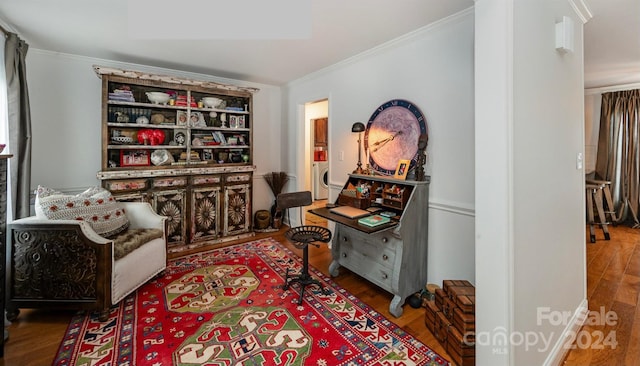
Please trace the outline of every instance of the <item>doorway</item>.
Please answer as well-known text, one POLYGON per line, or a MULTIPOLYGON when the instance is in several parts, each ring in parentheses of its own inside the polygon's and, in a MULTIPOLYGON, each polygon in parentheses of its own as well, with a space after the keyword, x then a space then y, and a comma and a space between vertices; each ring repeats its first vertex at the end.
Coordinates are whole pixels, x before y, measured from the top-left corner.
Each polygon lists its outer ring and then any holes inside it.
POLYGON ((330 163, 329 159, 330 153, 328 106, 328 100, 324 99, 305 104, 305 121, 309 134, 309 140, 306 144, 306 149, 309 153, 310 160, 308 165, 311 169, 306 174, 310 182, 310 188, 314 201, 319 200, 327 200, 329 192, 329 173, 330 163))
MULTIPOLYGON (((330 142, 328 110, 328 98, 305 104, 304 112, 306 127, 309 132, 309 137, 305 148, 309 153, 310 160, 308 165, 310 169, 306 174, 310 182, 310 189, 314 202, 312 206, 317 207, 321 207, 325 205, 329 197, 329 175, 330 163, 329 159, 330 155, 330 142)), ((312 214, 305 214, 305 221, 317 224, 320 218, 312 214)))

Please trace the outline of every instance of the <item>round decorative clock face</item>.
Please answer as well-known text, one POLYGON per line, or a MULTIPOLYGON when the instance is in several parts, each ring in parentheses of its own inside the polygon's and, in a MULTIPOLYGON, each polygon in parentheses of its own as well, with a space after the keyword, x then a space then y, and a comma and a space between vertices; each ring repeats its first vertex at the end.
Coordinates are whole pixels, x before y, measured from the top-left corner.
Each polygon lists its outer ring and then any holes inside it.
POLYGON ((420 135, 427 134, 426 121, 421 111, 409 101, 399 99, 395 99, 382 104, 372 115, 367 124, 364 139, 364 145, 369 157, 369 163, 373 170, 384 175, 393 175, 400 160, 411 160, 410 170, 416 167, 418 156, 418 142, 420 135))

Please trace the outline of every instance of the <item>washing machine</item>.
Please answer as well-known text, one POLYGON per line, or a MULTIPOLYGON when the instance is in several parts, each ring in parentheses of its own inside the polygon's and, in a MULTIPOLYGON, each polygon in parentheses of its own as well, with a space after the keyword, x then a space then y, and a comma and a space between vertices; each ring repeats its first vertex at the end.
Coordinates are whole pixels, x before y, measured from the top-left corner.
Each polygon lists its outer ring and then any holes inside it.
POLYGON ((315 161, 313 164, 313 186, 314 200, 327 199, 328 197, 328 161, 315 161))

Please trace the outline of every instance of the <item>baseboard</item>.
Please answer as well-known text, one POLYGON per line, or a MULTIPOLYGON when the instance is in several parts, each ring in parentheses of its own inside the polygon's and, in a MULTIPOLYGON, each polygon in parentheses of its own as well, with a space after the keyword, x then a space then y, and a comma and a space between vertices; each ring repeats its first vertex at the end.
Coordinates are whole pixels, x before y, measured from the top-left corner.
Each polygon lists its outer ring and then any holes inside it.
POLYGON ((575 336, 580 330, 587 318, 588 311, 588 303, 586 299, 583 300, 576 310, 562 333, 543 364, 543 366, 557 366, 561 364, 570 348, 571 344, 575 339, 575 336))

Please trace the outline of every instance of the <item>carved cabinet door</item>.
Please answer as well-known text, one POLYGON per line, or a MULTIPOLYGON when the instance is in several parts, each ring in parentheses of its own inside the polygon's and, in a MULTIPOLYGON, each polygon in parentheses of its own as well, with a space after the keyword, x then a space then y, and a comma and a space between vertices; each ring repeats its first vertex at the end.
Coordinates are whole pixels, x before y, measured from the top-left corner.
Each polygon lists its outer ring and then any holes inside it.
POLYGON ((204 241, 218 238, 220 225, 219 223, 220 203, 220 187, 202 187, 200 188, 195 188, 191 190, 191 219, 190 242, 204 241))
POLYGON ((230 185, 224 187, 224 196, 223 217, 224 221, 223 234, 225 236, 248 232, 251 224, 251 184, 240 184, 238 185, 230 185))
POLYGON ((184 244, 186 239, 186 222, 185 213, 186 199, 186 193, 184 189, 178 189, 176 190, 159 190, 153 192, 153 206, 155 211, 160 215, 167 217, 167 236, 169 249, 176 246, 184 244))

